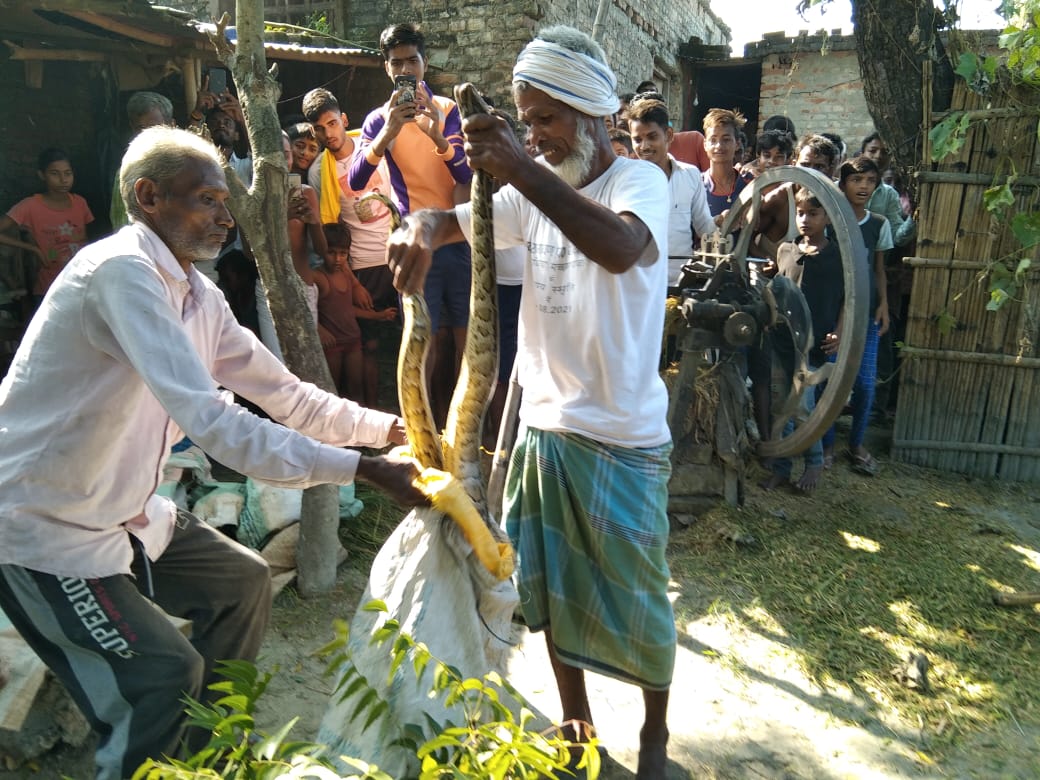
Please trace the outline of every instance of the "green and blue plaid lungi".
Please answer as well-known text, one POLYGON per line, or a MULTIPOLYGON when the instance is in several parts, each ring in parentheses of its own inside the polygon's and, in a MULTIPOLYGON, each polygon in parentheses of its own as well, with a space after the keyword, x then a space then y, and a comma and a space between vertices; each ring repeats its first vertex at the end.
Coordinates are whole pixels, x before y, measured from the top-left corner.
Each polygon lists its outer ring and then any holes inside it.
POLYGON ((531 631, 550 630, 557 656, 566 664, 602 673, 655 691, 669 687, 674 665, 676 634, 673 612, 668 596, 669 571, 665 555, 669 530, 666 513, 671 443, 655 448, 637 449, 606 445, 574 433, 550 432, 530 428, 522 431, 509 462, 504 505, 507 532, 518 554, 518 584, 524 617, 531 631))

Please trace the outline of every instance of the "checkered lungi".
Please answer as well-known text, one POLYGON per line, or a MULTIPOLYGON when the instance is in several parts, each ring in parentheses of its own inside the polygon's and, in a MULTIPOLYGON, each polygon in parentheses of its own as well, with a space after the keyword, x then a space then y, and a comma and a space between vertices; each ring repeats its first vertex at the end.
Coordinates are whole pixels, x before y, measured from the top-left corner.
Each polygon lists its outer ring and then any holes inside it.
POLYGON ((676 635, 673 613, 668 596, 669 571, 665 555, 669 531, 666 513, 671 443, 655 448, 637 449, 606 445, 574 433, 550 432, 529 428, 521 432, 509 465, 504 504, 507 530, 518 554, 518 584, 524 616, 532 632, 549 628, 558 657, 566 664, 598 672, 653 690, 664 690, 670 685, 674 663, 676 635))

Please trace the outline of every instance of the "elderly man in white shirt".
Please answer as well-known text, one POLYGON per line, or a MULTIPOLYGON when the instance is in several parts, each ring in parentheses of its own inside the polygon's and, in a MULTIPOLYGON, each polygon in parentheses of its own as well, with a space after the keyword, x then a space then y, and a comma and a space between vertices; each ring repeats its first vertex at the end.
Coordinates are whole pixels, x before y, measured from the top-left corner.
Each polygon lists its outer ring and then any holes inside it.
POLYGON ((418 472, 411 461, 341 449, 345 445, 381 446, 405 441, 398 417, 366 409, 299 380, 236 322, 220 291, 192 266, 217 254, 233 221, 225 203, 229 195, 216 148, 194 135, 169 127, 142 131, 126 152, 120 174, 120 190, 133 222, 115 235, 82 250, 58 278, 31 323, 0 390, 0 606, 28 643, 60 679, 98 733, 97 778, 128 778, 145 759, 175 754, 185 729, 183 696, 202 697, 217 659, 255 659, 269 618, 270 573, 263 559, 155 495, 171 445, 185 434, 222 463, 266 482, 293 487, 367 479, 406 505, 424 501, 411 482, 418 472), (265 408, 274 421, 262 419, 223 399, 221 385, 265 408), (142 591, 168 612, 194 621, 190 642, 153 608, 142 591))
MULTIPOLYGON (((561 26, 544 29, 521 51, 513 70, 513 95, 518 114, 540 156, 533 161, 503 118, 477 114, 463 121, 468 162, 504 183, 494 198, 495 248, 526 248, 517 353, 521 430, 511 455, 503 506, 506 527, 518 555, 518 584, 524 616, 530 631, 544 631, 561 700, 565 735, 583 740, 593 719, 585 685, 585 671, 602 673, 642 687, 645 705, 636 780, 658 780, 666 775, 668 733, 666 715, 676 644, 674 617, 668 597, 666 488, 670 474, 671 437, 666 423, 667 393, 657 369, 666 280, 667 184, 658 167, 615 156, 602 118, 618 111, 617 81, 600 46, 576 29, 561 26)), ((450 211, 422 210, 410 215, 388 243, 389 264, 401 292, 421 290, 436 248, 472 234, 471 205, 463 203, 450 211)), ((575 750, 568 770, 582 778, 581 750, 575 750)))
POLYGON ((648 97, 641 96, 630 105, 628 111, 629 127, 635 152, 639 158, 654 163, 664 171, 669 180, 668 283, 677 284, 683 264, 692 257, 696 240, 715 231, 716 226, 709 209, 700 168, 677 160, 668 152, 674 133, 665 103, 652 95, 648 97))

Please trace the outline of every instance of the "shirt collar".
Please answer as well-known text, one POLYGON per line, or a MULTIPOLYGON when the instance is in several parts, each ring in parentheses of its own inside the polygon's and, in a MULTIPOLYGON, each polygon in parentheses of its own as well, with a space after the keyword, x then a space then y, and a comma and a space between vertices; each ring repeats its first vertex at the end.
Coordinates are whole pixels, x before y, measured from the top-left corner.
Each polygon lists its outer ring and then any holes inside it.
POLYGON ((142 247, 146 250, 148 258, 154 262, 158 272, 166 284, 175 302, 183 308, 189 294, 193 301, 198 301, 202 292, 201 274, 192 265, 190 273, 186 273, 163 240, 145 223, 138 221, 132 224, 140 231, 142 247))

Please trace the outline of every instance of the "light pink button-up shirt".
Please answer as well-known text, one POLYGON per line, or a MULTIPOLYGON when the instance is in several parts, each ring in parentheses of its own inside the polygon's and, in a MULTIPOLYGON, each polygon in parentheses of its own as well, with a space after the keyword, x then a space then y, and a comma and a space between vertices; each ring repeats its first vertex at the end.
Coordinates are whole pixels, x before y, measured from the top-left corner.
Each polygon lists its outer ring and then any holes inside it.
POLYGON ((31 322, 0 390, 0 560, 51 574, 89 578, 128 572, 132 556, 127 530, 141 538, 150 557, 156 559, 169 543, 176 515, 174 503, 155 495, 171 445, 185 435, 222 463, 265 482, 290 487, 353 482, 360 454, 342 445, 384 446, 394 418, 329 394, 295 377, 248 331, 236 322, 219 289, 193 268, 187 276, 157 234, 138 222, 82 250, 68 265, 31 322), (226 401, 217 386, 223 386, 263 407, 283 427, 226 401))

